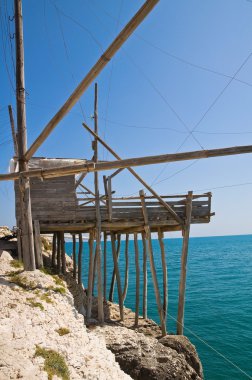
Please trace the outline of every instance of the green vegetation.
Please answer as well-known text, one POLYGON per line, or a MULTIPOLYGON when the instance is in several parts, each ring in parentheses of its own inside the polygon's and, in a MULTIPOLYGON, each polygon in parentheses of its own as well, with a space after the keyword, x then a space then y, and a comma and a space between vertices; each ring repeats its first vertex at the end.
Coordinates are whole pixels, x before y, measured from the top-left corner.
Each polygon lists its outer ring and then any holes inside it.
POLYGON ((21 261, 17 260, 12 260, 11 262, 10 260, 10 265, 14 268, 22 268, 23 270, 23 263, 21 261))
POLYGON ((32 290, 36 289, 36 283, 28 280, 24 278, 20 278, 19 273, 20 275, 20 272, 12 271, 14 272, 9 272, 8 275, 9 276, 11 277, 11 282, 14 283, 22 288, 22 289, 27 290, 32 290))
POLYGON ((67 328, 62 327, 56 330, 55 331, 61 336, 63 336, 70 333, 70 330, 67 328))
POLYGON ((45 359, 44 366, 44 370, 47 372, 48 376, 48 380, 52 380, 53 376, 55 375, 63 379, 64 380, 70 380, 69 371, 69 370, 65 361, 65 360, 62 355, 53 350, 48 350, 38 346, 37 345, 35 353, 35 357, 41 356, 45 359))
POLYGON ((62 287, 65 287, 65 284, 63 280, 57 275, 53 275, 53 279, 54 279, 56 285, 58 285, 62 287))
POLYGON ((56 287, 50 286, 49 285, 48 290, 51 290, 57 293, 64 294, 66 293, 66 289, 63 287, 56 287))
POLYGON ((35 298, 27 298, 27 302, 29 303, 29 306, 33 307, 37 307, 41 309, 42 310, 44 310, 44 306, 39 302, 37 302, 35 298))
POLYGON ((54 275, 55 273, 54 269, 47 267, 43 267, 39 269, 41 270, 40 271, 45 274, 50 275, 54 275))
POLYGON ((45 293, 41 295, 40 298, 41 300, 46 302, 47 303, 51 303, 52 305, 53 301, 49 295, 48 293, 45 293))

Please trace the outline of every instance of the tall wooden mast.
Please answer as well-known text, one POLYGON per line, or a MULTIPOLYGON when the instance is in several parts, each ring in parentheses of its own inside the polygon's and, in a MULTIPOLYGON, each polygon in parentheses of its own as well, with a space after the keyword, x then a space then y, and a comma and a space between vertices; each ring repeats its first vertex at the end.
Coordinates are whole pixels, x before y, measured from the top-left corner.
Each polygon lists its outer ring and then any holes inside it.
MULTIPOLYGON (((25 155, 27 151, 27 141, 26 118, 25 91, 24 66, 24 52, 23 31, 22 0, 14 0, 15 10, 15 30, 16 52, 16 96, 17 108, 18 154, 19 172, 28 171, 28 163, 25 158, 25 155)), ((20 239, 21 239, 22 254, 25 270, 35 270, 34 248, 33 231, 31 208, 30 187, 29 178, 20 175, 19 179, 20 195, 20 208, 21 212, 19 229, 21 229, 20 239)))

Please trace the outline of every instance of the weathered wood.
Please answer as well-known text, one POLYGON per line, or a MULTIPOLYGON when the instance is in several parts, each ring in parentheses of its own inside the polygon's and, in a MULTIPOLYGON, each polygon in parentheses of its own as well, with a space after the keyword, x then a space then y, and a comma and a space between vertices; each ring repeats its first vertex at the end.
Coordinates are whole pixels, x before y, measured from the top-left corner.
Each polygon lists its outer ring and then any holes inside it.
POLYGON ((78 284, 82 284, 82 258, 83 242, 82 235, 80 232, 79 237, 79 243, 78 260, 78 284))
MULTIPOLYGON (((131 174, 151 193, 155 196, 164 207, 168 210, 178 223, 182 224, 183 222, 182 220, 170 206, 152 189, 152 187, 147 184, 129 165, 128 167, 126 167, 131 174)), ((118 155, 116 153, 112 148, 108 146, 108 144, 104 141, 95 133, 84 123, 83 122, 83 126, 102 144, 113 156, 119 160, 122 158, 118 155)), ((111 182, 111 176, 110 178, 109 176, 110 180, 111 182)))
POLYGON ((189 244, 190 226, 191 222, 192 202, 192 193, 191 190, 188 194, 186 212, 186 218, 185 225, 183 231, 183 240, 181 260, 181 271, 180 275, 179 294, 178 308, 177 325, 177 335, 183 335, 184 321, 184 312, 185 298, 186 278, 187 264, 188 248, 189 244))
MULTIPOLYGON (((109 301, 112 302, 113 302, 114 287, 115 285, 116 271, 115 264, 113 270, 111 282, 109 296, 109 301)), ((118 262, 120 253, 121 239, 121 235, 119 234, 117 234, 117 246, 116 250, 117 264, 118 262)))
POLYGON ((112 250, 114 265, 116 275, 117 285, 118 295, 120 314, 120 318, 123 322, 124 318, 123 303, 122 293, 121 282, 120 273, 118 265, 118 260, 115 242, 115 235, 112 231, 111 236, 111 240, 112 250))
POLYGON ((8 108, 10 121, 12 136, 14 152, 16 157, 18 156, 18 148, 16 135, 14 119, 13 115, 12 106, 10 105, 8 105, 8 108))
POLYGON ((40 225, 38 220, 34 220, 33 225, 34 223, 34 238, 35 254, 36 268, 40 268, 43 267, 43 262, 42 251, 40 235, 40 225))
POLYGON ((163 276, 163 308, 165 320, 166 320, 167 315, 168 297, 168 291, 167 268, 165 254, 165 249, 163 239, 163 234, 159 229, 158 233, 158 237, 161 253, 162 268, 163 276))
POLYGON ((21 232, 20 228, 17 228, 17 244, 18 256, 18 260, 21 261, 22 261, 22 247, 21 243, 22 244, 21 238, 20 234, 21 236, 21 232))
POLYGON ((60 236, 61 250, 61 258, 62 270, 62 274, 66 275, 66 262, 65 245, 64 232, 62 232, 64 231, 60 232, 60 236))
POLYGON ((147 251, 145 234, 146 233, 142 232, 142 236, 143 254, 143 318, 146 319, 147 319, 147 251))
MULTIPOLYGON (((100 204, 99 185, 99 181, 98 172, 95 172, 94 176, 95 196, 95 203, 96 225, 96 251, 95 255, 97 259, 97 273, 98 303, 98 321, 103 324, 104 321, 103 300, 102 277, 102 271, 101 248, 101 223, 100 204)), ((96 135, 98 131, 98 87, 96 82, 95 85, 95 90, 94 113, 94 124, 96 135)), ((98 163, 98 147, 97 140, 95 137, 94 144, 94 162, 98 163)))
POLYGON ((113 213, 112 208, 112 184, 111 177, 108 177, 107 180, 107 191, 108 195, 107 193, 108 198, 107 199, 108 215, 108 221, 111 222, 112 222, 112 218, 113 216, 112 211, 113 213))
POLYGON ((104 262, 103 266, 104 270, 103 281, 103 294, 104 300, 105 302, 107 298, 106 294, 107 288, 107 234, 108 233, 104 232, 104 245, 103 258, 104 262))
POLYGON ((84 179, 86 177, 87 173, 86 174, 85 172, 81 174, 78 180, 76 180, 75 184, 75 188, 77 188, 81 183, 84 179))
POLYGON ((74 234, 72 235, 73 245, 73 277, 76 281, 77 270, 77 266, 76 253, 76 235, 74 234))
MULTIPOLYGON (((82 164, 77 164, 70 166, 63 166, 59 168, 58 167, 47 169, 35 169, 31 171, 24 170, 21 174, 28 178, 41 177, 46 179, 66 176, 83 172, 88 172, 103 171, 121 168, 128 168, 138 166, 152 165, 169 162, 174 162, 190 160, 225 156, 252 153, 252 144, 247 146, 237 146, 233 147, 216 149, 187 152, 171 154, 167 154, 154 156, 138 157, 106 162, 98 162, 95 166, 93 162, 89 162, 82 164)), ((11 173, 9 174, 0 174, 0 181, 9 180, 14 180, 19 178, 19 173, 11 173)))
POLYGON ((141 199, 142 205, 143 215, 144 219, 145 227, 146 238, 148 242, 148 251, 150 263, 150 265, 153 281, 155 293, 156 300, 161 324, 162 335, 166 335, 166 327, 164 315, 163 310, 161 303, 161 301, 158 284, 157 277, 154 260, 153 253, 150 228, 148 218, 147 208, 146 208, 144 191, 140 190, 139 194, 141 199))
POLYGON ((51 120, 49 122, 42 132, 34 142, 29 149, 26 155, 27 159, 31 158, 36 151, 40 146, 46 139, 63 117, 67 114, 80 98, 85 91, 93 81, 108 63, 110 60, 116 53, 139 25, 151 11, 160 0, 147 0, 114 40, 91 69, 64 104, 51 120))
POLYGON ((139 259, 138 240, 138 236, 136 232, 134 235, 135 259, 136 275, 136 292, 135 311, 135 327, 138 327, 139 315, 139 308, 140 290, 140 276, 139 259))
POLYGON ((124 288, 122 296, 123 301, 124 303, 127 294, 128 286, 129 267, 128 249, 129 243, 129 234, 126 234, 125 245, 125 271, 124 284, 124 288))
POLYGON ((60 232, 57 232, 57 271, 59 275, 61 272, 61 237, 60 232))
MULTIPOLYGON (((25 91, 24 68, 24 54, 23 29, 22 4, 21 0, 14 0, 15 12, 15 31, 16 53, 16 93, 17 115, 18 147, 18 154, 19 172, 28 171, 28 167, 25 155, 27 151, 26 116, 26 100, 25 91)), ((29 178, 26 178, 18 174, 19 178, 20 196, 20 201, 21 205, 20 210, 20 218, 21 222, 19 226, 22 230, 21 236, 22 244, 22 255, 25 270, 35 270, 36 268, 34 249, 33 226, 31 208, 30 189, 29 178)))
POLYGON ((93 285, 92 287, 93 277, 93 244, 94 240, 93 231, 91 231, 89 237, 89 263, 88 280, 88 284, 87 303, 87 318, 88 320, 91 318, 92 308, 92 291, 93 285))
POLYGON ((54 270, 56 267, 56 262, 57 246, 57 234, 55 233, 53 233, 52 250, 51 266, 54 270))

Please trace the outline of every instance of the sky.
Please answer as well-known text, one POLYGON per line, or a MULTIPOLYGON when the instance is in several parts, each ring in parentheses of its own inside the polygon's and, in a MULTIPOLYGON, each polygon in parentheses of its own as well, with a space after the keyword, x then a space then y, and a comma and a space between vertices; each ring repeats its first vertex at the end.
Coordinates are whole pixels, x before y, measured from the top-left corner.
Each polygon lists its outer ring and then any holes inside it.
MULTIPOLYGON (((119 155, 124 158, 252 144, 252 109, 251 105, 252 93, 252 0, 161 0, 97 78, 99 94, 99 133, 119 155)), ((23 0, 24 37, 25 43, 25 73, 27 101, 27 129, 29 146, 83 78, 118 33, 144 2, 140 1, 112 0, 23 0)), ((212 209, 216 214, 209 224, 191 226, 191 236, 248 234, 252 232, 252 206, 251 202, 252 176, 250 171, 252 155, 243 155, 140 167, 135 170, 160 194, 179 194, 192 190, 196 193, 212 191, 212 209)), ((14 39, 13 0, 1 0, 0 63, 0 173, 8 172, 8 164, 13 152, 7 105, 11 104, 15 112, 15 48, 14 39)), ((69 114, 64 118, 37 152, 36 156, 87 158, 92 158, 91 138, 82 126, 83 120, 93 128, 94 83, 92 84, 69 114)), ((15 226, 15 218, 13 184, 9 182, 0 182, 0 225, 15 226)), ((128 172, 124 171, 113 180, 113 188, 118 196, 137 194, 142 187, 128 172)), ((111 156, 100 145, 98 157, 102 160, 111 160, 111 156)), ((93 188, 93 175, 89 174, 86 183, 93 188)), ((179 235, 170 232, 170 237, 179 235)))

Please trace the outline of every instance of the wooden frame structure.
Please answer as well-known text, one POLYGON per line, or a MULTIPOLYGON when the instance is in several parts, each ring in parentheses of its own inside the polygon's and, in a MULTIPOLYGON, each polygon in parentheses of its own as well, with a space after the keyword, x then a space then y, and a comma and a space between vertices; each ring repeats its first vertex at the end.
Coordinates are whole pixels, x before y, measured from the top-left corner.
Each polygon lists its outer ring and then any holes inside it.
POLYGON ((15 180, 19 257, 23 259, 25 270, 32 270, 43 265, 39 236, 43 233, 53 233, 52 267, 59 273, 66 273, 64 232, 73 234, 73 276, 81 285, 82 279, 82 232, 89 233, 89 269, 87 295, 88 300, 87 319, 91 317, 95 276, 97 276, 98 318, 101 324, 104 320, 103 302, 107 295, 106 259, 108 255, 107 239, 110 235, 114 265, 114 273, 111 281, 110 298, 113 299, 113 288, 116 280, 121 318, 123 320, 123 304, 127 293, 128 281, 128 249, 129 235, 134 234, 136 277, 136 303, 135 326, 139 321, 139 278, 140 274, 138 236, 141 235, 143 244, 143 317, 147 318, 147 260, 150 266, 163 336, 166 332, 166 320, 168 303, 167 274, 163 237, 165 231, 182 231, 183 241, 179 295, 177 329, 178 335, 183 333, 186 273, 190 225, 196 223, 209 223, 211 215, 211 193, 195 195, 191 192, 185 195, 160 196, 131 168, 136 166, 247 153, 252 153, 252 146, 235 147, 146 157, 123 159, 98 136, 98 92, 95 84, 94 121, 94 131, 83 122, 84 127, 94 138, 93 145, 94 155, 91 161, 84 160, 50 159, 34 159, 33 155, 57 125, 76 103, 85 91, 138 26, 157 4, 160 0, 147 0, 101 56, 63 105, 45 127, 33 144, 27 149, 25 106, 24 60, 22 11, 22 0, 14 0, 15 8, 16 43, 17 128, 17 139, 11 107, 9 110, 16 160, 18 164, 16 173, 0 174, 0 180, 15 180), (123 169, 127 169, 151 195, 146 196, 144 190, 140 190, 139 197, 123 198, 113 198, 112 181, 123 169), (161 297, 158 284, 151 236, 153 232, 158 233, 163 273, 163 296, 161 297), (124 233, 126 238, 125 251, 125 281, 122 287, 118 262, 120 250, 120 238, 124 233), (102 144, 115 158, 115 161, 103 162, 98 161, 98 143, 102 144), (116 169, 114 173, 108 177, 104 176, 104 195, 100 195, 98 171, 116 169), (90 190, 83 182, 88 172, 94 172, 94 191, 90 190), (101 237, 104 233, 103 274, 102 266, 101 237), (80 199, 76 196, 79 189, 89 197, 80 199), (79 252, 77 258, 76 245, 76 234, 79 238, 79 252), (61 201, 56 189, 63 195, 61 201), (74 178, 79 172, 80 178, 74 178), (54 201, 53 194, 57 195, 54 201))

